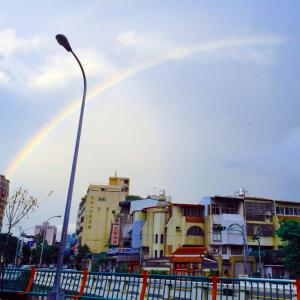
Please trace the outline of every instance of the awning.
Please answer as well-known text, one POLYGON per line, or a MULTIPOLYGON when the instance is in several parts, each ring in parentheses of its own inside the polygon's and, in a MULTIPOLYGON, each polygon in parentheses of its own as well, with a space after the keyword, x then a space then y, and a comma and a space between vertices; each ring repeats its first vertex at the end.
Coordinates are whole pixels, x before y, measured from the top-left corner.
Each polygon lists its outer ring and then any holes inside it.
POLYGON ((170 260, 173 263, 201 263, 203 260, 206 251, 206 247, 192 247, 184 246, 182 247, 178 247, 175 252, 171 255, 170 260))

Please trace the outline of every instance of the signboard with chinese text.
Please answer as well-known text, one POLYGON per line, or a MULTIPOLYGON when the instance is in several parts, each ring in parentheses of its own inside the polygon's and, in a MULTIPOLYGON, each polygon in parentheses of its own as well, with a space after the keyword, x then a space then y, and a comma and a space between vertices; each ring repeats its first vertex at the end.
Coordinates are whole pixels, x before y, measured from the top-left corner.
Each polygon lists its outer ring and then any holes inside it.
POLYGON ((120 218, 116 218, 114 224, 112 225, 111 240, 111 245, 116 246, 118 246, 119 242, 120 228, 120 218))

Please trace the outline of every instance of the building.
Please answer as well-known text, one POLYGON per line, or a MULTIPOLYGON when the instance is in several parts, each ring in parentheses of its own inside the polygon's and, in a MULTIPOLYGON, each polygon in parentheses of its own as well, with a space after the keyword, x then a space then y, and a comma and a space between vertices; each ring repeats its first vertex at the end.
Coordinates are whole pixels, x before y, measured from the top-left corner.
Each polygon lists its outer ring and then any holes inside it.
POLYGON ((2 231, 2 227, 5 210, 6 205, 8 196, 9 194, 9 180, 8 180, 4 177, 6 176, 0 175, 0 232, 2 231))
POLYGON ((77 222, 76 233, 81 245, 87 245, 92 253, 97 253, 108 250, 112 222, 121 201, 124 201, 129 192, 130 182, 129 178, 113 176, 114 177, 109 177, 109 185, 103 185, 91 184, 88 188, 87 192, 80 202, 77 217, 77 222))
POLYGON ((35 236, 40 235, 43 237, 45 234, 45 241, 47 241, 47 244, 50 245, 55 245, 57 230, 56 226, 48 224, 50 223, 48 222, 43 222, 43 224, 41 225, 36 225, 34 229, 34 234, 35 236))
POLYGON ((244 193, 234 197, 218 196, 203 199, 202 202, 206 208, 206 216, 205 227, 206 239, 205 244, 209 252, 221 262, 221 268, 223 273, 227 268, 232 276, 238 276, 242 274, 259 272, 263 274, 269 274, 274 277, 278 277, 286 275, 284 269, 279 253, 279 249, 281 242, 275 233, 280 225, 280 221, 285 220, 293 219, 300 222, 300 203, 298 202, 268 199, 261 197, 255 197, 249 196, 244 193))
POLYGON ((279 249, 281 241, 275 234, 280 225, 280 221, 293 219, 300 222, 300 203, 296 202, 270 199, 262 197, 255 197, 241 193, 235 196, 216 196, 203 198, 201 204, 179 203, 172 203, 165 199, 151 198, 120 202, 119 207, 112 226, 111 247, 108 251, 108 270, 115 270, 120 266, 125 267, 121 270, 137 270, 141 267, 147 271, 155 270, 183 274, 206 275, 216 271, 223 275, 227 269, 231 276, 242 276, 259 272, 263 275, 270 275, 274 278, 287 275, 284 269, 279 249))
POLYGON ((150 271, 152 270, 185 274, 189 273, 196 274, 201 274, 203 266, 211 268, 212 262, 217 269, 217 262, 212 258, 208 259, 208 254, 205 247, 205 219, 204 215, 205 209, 205 205, 195 204, 183 204, 167 202, 165 198, 157 199, 148 198, 134 201, 125 201, 120 203, 121 210, 114 223, 112 232, 116 233, 115 238, 112 234, 111 240, 115 240, 111 244, 114 248, 108 249, 107 266, 107 270, 115 270, 121 266, 130 271, 137 270, 142 266, 143 270, 150 271))

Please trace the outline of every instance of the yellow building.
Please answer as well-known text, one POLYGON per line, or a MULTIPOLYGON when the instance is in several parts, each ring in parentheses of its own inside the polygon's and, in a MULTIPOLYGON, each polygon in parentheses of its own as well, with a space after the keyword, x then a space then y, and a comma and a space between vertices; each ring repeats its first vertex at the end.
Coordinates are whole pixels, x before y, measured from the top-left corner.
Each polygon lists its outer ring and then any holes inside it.
MULTIPOLYGON (((222 262, 222 274, 226 268, 229 270, 231 275, 236 276, 245 272, 244 264, 244 260, 247 256, 248 266, 248 273, 252 273, 259 270, 263 271, 265 266, 259 266, 259 252, 263 257, 267 252, 271 258, 273 252, 278 250, 281 242, 276 235, 276 229, 279 229, 279 221, 292 219, 300 221, 300 202, 274 200, 260 197, 254 197, 243 194, 235 197, 217 196, 207 198, 202 201, 207 207, 207 212, 205 226, 205 243, 208 251, 222 262), (245 249, 248 250, 247 255, 245 256, 245 249)), ((272 266, 267 266, 265 273, 269 273, 274 276, 283 276, 284 272, 283 265, 273 261, 273 265, 277 263, 276 270, 272 266)))
POLYGON ((178 247, 184 246, 204 246, 205 238, 205 228, 204 209, 204 205, 194 204, 173 204, 171 214, 166 225, 167 240, 166 241, 166 251, 167 255, 171 255, 178 247))
POLYGON ((258 248, 258 241, 253 238, 259 236, 260 240, 260 246, 265 250, 272 250, 276 246, 275 241, 275 235, 274 218, 275 220, 274 211, 274 201, 270 199, 261 198, 255 197, 245 197, 244 202, 244 207, 246 224, 247 232, 247 240, 248 246, 254 248, 258 248))
POLYGON ((111 231, 111 226, 115 212, 118 208, 121 201, 124 201, 129 192, 130 182, 129 178, 113 176, 115 177, 109 177, 109 185, 101 185, 91 184, 88 189, 86 194, 81 200, 77 216, 77 222, 76 231, 81 245, 87 245, 90 249, 92 253, 98 253, 107 250, 111 231))

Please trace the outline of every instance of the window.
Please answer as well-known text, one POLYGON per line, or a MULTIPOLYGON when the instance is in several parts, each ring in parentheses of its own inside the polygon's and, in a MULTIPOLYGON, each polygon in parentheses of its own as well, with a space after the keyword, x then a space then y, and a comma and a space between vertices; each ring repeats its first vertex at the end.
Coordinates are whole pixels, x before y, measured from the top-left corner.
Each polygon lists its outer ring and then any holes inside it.
POLYGON ((201 215, 202 209, 198 207, 183 207, 183 215, 186 216, 200 217, 201 215))
POLYGON ((227 254, 227 247, 228 246, 224 245, 222 247, 222 254, 225 255, 227 254))
POLYGON ((231 246, 231 254, 234 255, 241 255, 243 254, 243 250, 242 246, 231 246))
POLYGON ((285 215, 289 215, 289 211, 288 207, 285 207, 285 215))
POLYGON ((212 214, 220 214, 220 208, 217 206, 211 206, 212 212, 212 214))
POLYGON ((203 236, 204 234, 203 235, 203 230, 198 226, 192 226, 192 227, 188 229, 187 234, 189 236, 203 236))
POLYGON ((213 241, 216 242, 221 242, 221 231, 217 230, 213 230, 213 241))
POLYGON ((164 240, 164 238, 163 234, 161 234, 160 239, 160 243, 163 244, 164 240))
POLYGON ((155 250, 154 252, 155 256, 154 254, 155 258, 157 258, 157 250, 155 250))
POLYGON ((160 250, 160 257, 163 257, 163 250, 160 250))
POLYGON ((157 245, 158 241, 158 234, 155 234, 155 242, 157 245))

